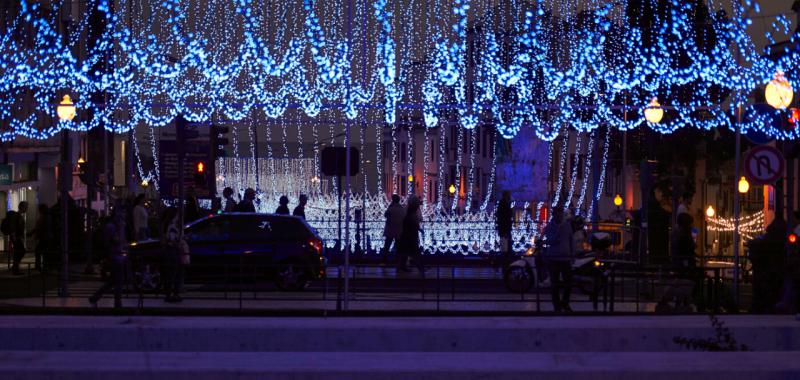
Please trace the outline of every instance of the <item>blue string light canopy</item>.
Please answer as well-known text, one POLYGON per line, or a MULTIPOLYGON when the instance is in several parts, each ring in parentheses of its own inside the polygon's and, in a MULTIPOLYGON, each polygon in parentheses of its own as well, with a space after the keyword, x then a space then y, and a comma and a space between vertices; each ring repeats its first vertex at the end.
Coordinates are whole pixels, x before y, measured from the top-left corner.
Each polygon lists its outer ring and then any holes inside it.
MULTIPOLYGON (((728 100, 730 94, 749 94, 766 86, 767 100, 776 102, 776 113, 791 103, 792 78, 781 73, 795 73, 800 57, 787 17, 774 17, 767 39, 779 34, 790 35, 789 45, 779 58, 768 58, 752 39, 752 17, 761 14, 758 3, 750 0, 674 1, 652 0, 551 0, 499 2, 488 0, 286 0, 223 0, 206 2, 182 0, 133 0, 112 4, 111 0, 53 1, 51 7, 20 0, 17 14, 7 20, 0 44, 0 140, 8 141, 20 136, 45 140, 62 130, 85 131, 99 126, 121 134, 140 125, 165 126, 179 114, 193 122, 209 121, 216 114, 233 121, 249 118, 282 118, 289 109, 296 109, 315 119, 326 109, 338 110, 350 121, 373 111, 382 113, 383 123, 396 124, 399 114, 419 113, 425 126, 432 128, 453 120, 467 130, 482 124, 493 125, 504 138, 513 138, 523 128, 531 128, 540 139, 553 141, 565 125, 584 133, 606 125, 626 131, 643 125, 666 134, 682 128, 733 128, 735 103, 728 100), (64 95, 70 95, 77 115, 74 119, 59 118, 56 109, 64 95), (627 8, 657 9, 645 20, 633 18, 627 8), (355 18, 348 20, 342 10, 350 7, 355 18), (707 10, 699 21, 697 6, 707 10), (73 15, 65 28, 63 14, 73 15), (93 101, 95 94, 104 94, 102 102, 93 101), (97 36, 88 48, 87 35, 97 36)), ((741 123, 742 132, 756 130, 781 140, 798 138, 798 129, 781 130, 766 121, 776 115, 761 112, 741 123)))

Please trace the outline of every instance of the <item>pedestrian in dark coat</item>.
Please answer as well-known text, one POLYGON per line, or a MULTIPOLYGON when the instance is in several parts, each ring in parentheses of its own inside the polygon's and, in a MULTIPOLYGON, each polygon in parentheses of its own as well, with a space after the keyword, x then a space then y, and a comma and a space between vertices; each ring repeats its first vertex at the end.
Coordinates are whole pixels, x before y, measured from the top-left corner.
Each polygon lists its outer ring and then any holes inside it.
POLYGON ((282 215, 289 215, 290 213, 288 206, 289 201, 288 199, 285 195, 280 197, 279 203, 280 203, 279 207, 276 209, 275 214, 282 215))
POLYGON ((499 261, 500 267, 504 267, 506 262, 510 261, 511 251, 511 247, 512 241, 511 236, 513 220, 513 215, 511 207, 511 197, 509 191, 504 191, 495 214, 496 218, 496 227, 499 238, 501 258, 499 261))
POLYGON ((386 219, 384 231, 384 235, 385 239, 382 254, 385 262, 387 262, 389 253, 393 243, 396 249, 398 248, 400 235, 401 237, 403 223, 405 216, 405 210, 401 204, 399 195, 395 194, 392 197, 392 201, 385 212, 384 215, 386 219))
POLYGON ((96 308, 97 303, 105 293, 113 289, 114 293, 114 308, 122 308, 122 292, 125 268, 125 254, 127 243, 126 237, 125 212, 123 205, 113 207, 111 218, 104 228, 105 245, 109 255, 108 259, 110 264, 111 275, 106 281, 89 299, 90 304, 96 308))
POLYGON ((305 219, 305 207, 307 203, 307 197, 304 193, 299 196, 299 204, 295 208, 293 211, 292 215, 297 216, 303 219, 305 219))
POLYGON ((11 232, 10 236, 12 256, 13 257, 12 272, 15 275, 21 275, 20 264, 26 253, 25 243, 26 229, 24 215, 26 214, 28 207, 28 202, 23 201, 18 204, 18 211, 14 213, 9 213, 8 218, 12 218, 9 221, 11 228, 11 232))
POLYGON ((245 190, 243 199, 239 203, 236 208, 236 212, 243 212, 252 213, 256 212, 255 206, 254 202, 256 197, 256 193, 254 189, 249 188, 245 190))
POLYGON ((405 216, 403 220, 403 228, 399 239, 398 252, 398 257, 399 261, 398 266, 398 270, 409 271, 406 265, 407 257, 415 261, 421 274, 424 275, 424 269, 420 247, 419 234, 421 231, 421 218, 419 212, 421 202, 416 196, 412 196, 408 202, 405 216))
POLYGON ((554 207, 552 219, 545 229, 544 233, 546 240, 547 248, 544 253, 546 264, 550 273, 552 303, 556 312, 571 311, 570 302, 573 275, 572 268, 572 262, 576 253, 573 224, 571 219, 564 219, 562 207, 554 207))
POLYGON ((35 269, 42 270, 43 266, 44 257, 48 256, 49 252, 52 248, 52 242, 54 237, 52 219, 49 208, 46 204, 39 204, 36 225, 34 229, 28 236, 35 236, 37 240, 37 244, 35 250, 35 269))

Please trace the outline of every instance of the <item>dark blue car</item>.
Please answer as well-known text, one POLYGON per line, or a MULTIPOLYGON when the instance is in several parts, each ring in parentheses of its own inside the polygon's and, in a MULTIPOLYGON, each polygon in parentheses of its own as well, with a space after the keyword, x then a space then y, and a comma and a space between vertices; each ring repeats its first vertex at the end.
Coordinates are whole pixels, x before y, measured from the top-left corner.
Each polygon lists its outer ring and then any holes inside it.
MULTIPOLYGON (((242 277, 257 280, 261 278, 274 280, 278 288, 286 290, 302 290, 311 281, 325 276, 326 261, 322 241, 313 229, 302 219, 294 216, 248 213, 228 213, 203 218, 188 225, 184 232, 191 251, 190 264, 187 268, 187 279, 196 282, 217 282, 221 279, 237 279, 237 284, 242 277)), ((130 244, 129 256, 133 269, 134 283, 144 291, 157 290, 161 285, 161 273, 167 270, 164 250, 158 241, 144 241, 130 244)))

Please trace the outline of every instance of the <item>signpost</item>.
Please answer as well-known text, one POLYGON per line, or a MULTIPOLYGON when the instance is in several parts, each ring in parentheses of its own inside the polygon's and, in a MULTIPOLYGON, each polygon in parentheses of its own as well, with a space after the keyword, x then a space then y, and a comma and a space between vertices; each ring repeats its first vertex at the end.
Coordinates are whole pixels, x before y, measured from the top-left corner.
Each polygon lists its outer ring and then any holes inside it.
POLYGON ((745 158, 744 164, 745 173, 750 182, 756 185, 765 185, 772 184, 783 176, 785 165, 785 160, 781 152, 777 149, 770 146, 762 145, 753 148, 748 152, 745 158))

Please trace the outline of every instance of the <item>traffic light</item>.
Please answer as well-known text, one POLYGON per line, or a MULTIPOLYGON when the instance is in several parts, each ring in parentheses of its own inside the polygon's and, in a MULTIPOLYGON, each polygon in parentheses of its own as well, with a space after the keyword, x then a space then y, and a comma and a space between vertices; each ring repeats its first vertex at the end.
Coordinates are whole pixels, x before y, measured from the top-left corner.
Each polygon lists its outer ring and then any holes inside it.
POLYGON ((195 186, 198 188, 205 188, 207 183, 206 178, 205 163, 201 161, 196 162, 194 178, 195 180, 195 186))
POLYGON ((212 158, 215 159, 219 157, 225 157, 226 153, 225 149, 229 142, 227 135, 230 131, 229 127, 225 126, 212 125, 210 132, 210 137, 212 149, 212 158))

